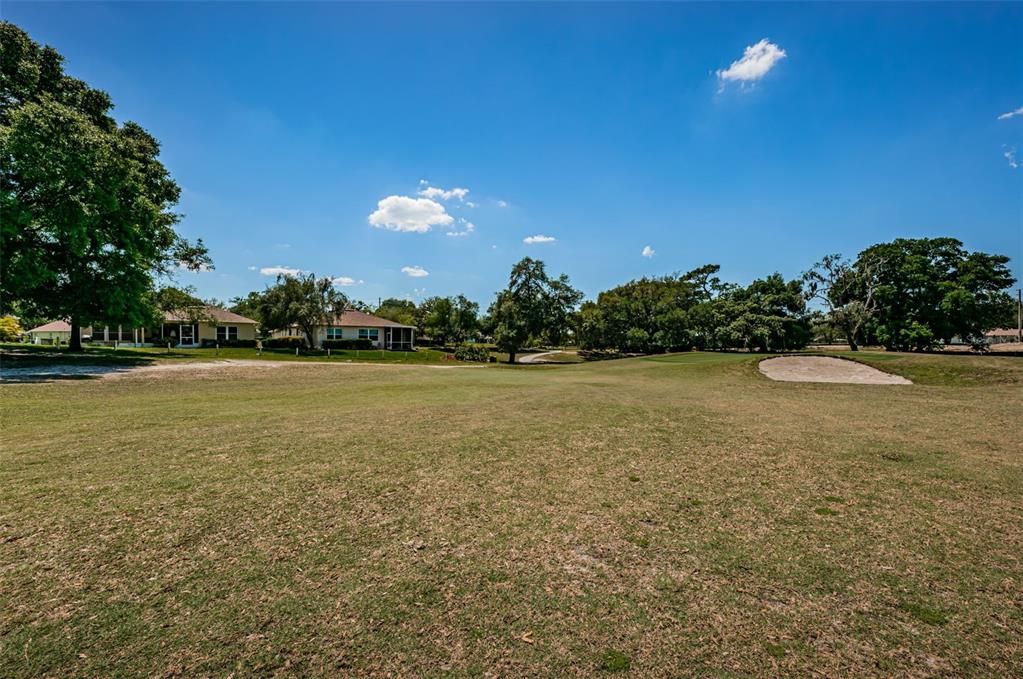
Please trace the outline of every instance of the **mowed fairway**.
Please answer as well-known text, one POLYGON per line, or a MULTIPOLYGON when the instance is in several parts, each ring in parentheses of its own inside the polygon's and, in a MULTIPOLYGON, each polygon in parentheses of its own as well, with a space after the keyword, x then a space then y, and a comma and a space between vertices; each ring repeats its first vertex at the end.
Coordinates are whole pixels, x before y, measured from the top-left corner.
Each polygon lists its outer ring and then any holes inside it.
POLYGON ((638 676, 1019 676, 1023 657, 1023 359, 995 357, 863 355, 864 360, 915 380, 911 386, 774 383, 762 376, 750 355, 691 354, 569 366, 457 369, 360 365, 294 365, 0 386, 0 676, 346 676, 582 676, 622 670, 638 676))

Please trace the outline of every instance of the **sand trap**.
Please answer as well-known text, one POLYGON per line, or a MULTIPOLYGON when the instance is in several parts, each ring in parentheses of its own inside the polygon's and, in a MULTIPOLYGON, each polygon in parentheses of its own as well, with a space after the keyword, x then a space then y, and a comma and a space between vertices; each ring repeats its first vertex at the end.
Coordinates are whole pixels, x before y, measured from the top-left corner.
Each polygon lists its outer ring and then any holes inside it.
POLYGON ((836 358, 812 356, 788 356, 762 360, 759 365, 760 371, 772 380, 782 381, 889 385, 912 384, 909 380, 853 361, 836 358))

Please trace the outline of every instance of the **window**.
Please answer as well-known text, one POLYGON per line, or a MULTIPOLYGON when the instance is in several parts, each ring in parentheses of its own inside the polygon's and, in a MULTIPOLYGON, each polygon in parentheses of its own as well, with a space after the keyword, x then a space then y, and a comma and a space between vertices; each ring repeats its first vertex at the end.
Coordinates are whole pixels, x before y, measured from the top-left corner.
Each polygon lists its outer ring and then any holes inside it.
POLYGON ((235 326, 217 326, 217 341, 219 342, 234 341, 238 339, 238 328, 235 326))
POLYGON ((343 338, 342 328, 338 327, 328 327, 326 330, 326 340, 339 340, 343 338))
POLYGON ((379 338, 379 330, 375 328, 368 329, 366 328, 359 328, 358 335, 359 339, 368 339, 372 341, 377 342, 379 338))

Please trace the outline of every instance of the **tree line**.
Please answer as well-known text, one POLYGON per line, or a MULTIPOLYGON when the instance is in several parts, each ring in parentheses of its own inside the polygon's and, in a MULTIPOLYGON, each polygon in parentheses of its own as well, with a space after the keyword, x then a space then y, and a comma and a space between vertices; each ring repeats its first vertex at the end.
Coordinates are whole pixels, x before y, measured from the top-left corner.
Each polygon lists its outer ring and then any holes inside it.
POLYGON ((233 311, 258 318, 267 330, 299 326, 312 342, 312 327, 335 310, 355 307, 418 329, 419 334, 442 346, 476 340, 491 342, 513 360, 523 347, 573 345, 588 350, 629 353, 711 350, 787 351, 801 349, 815 339, 842 338, 855 351, 863 344, 880 345, 893 350, 927 350, 957 340, 982 348, 985 330, 1011 324, 1016 305, 1007 291, 1014 282, 1005 256, 968 251, 954 238, 901 239, 868 247, 852 262, 837 255, 826 256, 801 276, 788 281, 778 272, 744 285, 721 281, 719 265, 706 265, 685 273, 637 279, 600 293, 595 300, 586 301, 565 274, 549 275, 543 262, 527 257, 513 266, 506 287, 498 292, 485 314, 465 296, 427 298, 418 304, 408 299, 385 299, 375 308, 350 300, 331 286, 330 279, 312 276, 282 277, 264 292, 233 300, 233 311))

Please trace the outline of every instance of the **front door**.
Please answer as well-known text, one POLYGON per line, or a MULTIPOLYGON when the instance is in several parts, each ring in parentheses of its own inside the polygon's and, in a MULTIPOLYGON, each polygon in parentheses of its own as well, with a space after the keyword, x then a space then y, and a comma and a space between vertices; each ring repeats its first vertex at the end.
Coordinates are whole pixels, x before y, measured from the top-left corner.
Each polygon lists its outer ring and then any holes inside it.
POLYGON ((179 344, 191 346, 194 343, 193 325, 189 324, 180 326, 180 339, 179 344))

